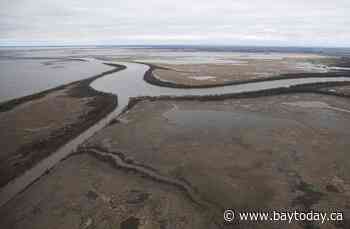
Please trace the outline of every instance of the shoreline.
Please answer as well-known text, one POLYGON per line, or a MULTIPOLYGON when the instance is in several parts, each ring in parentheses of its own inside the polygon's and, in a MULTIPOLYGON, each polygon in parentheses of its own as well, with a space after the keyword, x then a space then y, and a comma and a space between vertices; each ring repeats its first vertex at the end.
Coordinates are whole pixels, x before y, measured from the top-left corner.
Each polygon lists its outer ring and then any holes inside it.
POLYGON ((134 62, 149 66, 149 68, 144 75, 144 81, 152 85, 163 87, 173 88, 186 89, 200 89, 220 87, 237 85, 244 84, 271 81, 286 79, 298 79, 302 78, 325 77, 350 77, 350 71, 341 71, 322 73, 295 73, 283 74, 267 78, 254 79, 246 80, 240 80, 232 81, 225 83, 214 84, 198 85, 181 84, 173 82, 168 81, 164 81, 154 76, 153 72, 158 69, 162 69, 169 70, 168 68, 162 67, 154 64, 139 62, 134 62))
MULTIPOLYGON (((177 97, 169 96, 152 97, 152 96, 130 98, 130 99, 127 105, 119 115, 114 119, 112 121, 116 120, 140 101, 147 100, 153 101, 160 100, 195 100, 200 101, 221 100, 239 98, 252 98, 284 94, 303 93, 321 93, 316 89, 333 86, 337 86, 350 85, 350 82, 327 82, 325 83, 315 83, 286 87, 272 89, 252 92, 247 92, 219 95, 189 96, 181 96, 177 97)), ((118 105, 114 104, 109 107, 101 106, 104 108, 103 112, 97 109, 100 113, 96 114, 96 110, 87 116, 92 118, 84 121, 84 126, 80 123, 76 123, 75 128, 81 132, 67 134, 64 129, 63 133, 59 133, 64 135, 53 136, 48 143, 52 145, 51 141, 62 142, 64 137, 68 136, 66 140, 68 141, 81 133, 92 125, 106 116, 118 105)), ((74 88, 79 90, 71 90, 68 96, 77 97, 83 97, 89 95, 89 93, 103 95, 109 95, 110 98, 116 98, 117 95, 110 94, 97 91, 88 86, 92 81, 107 74, 110 74, 126 68, 119 65, 111 65, 116 67, 116 69, 111 70, 90 78, 77 82, 77 86, 74 88), (84 94, 79 94, 79 92, 84 94)), ((348 96, 338 94, 337 96, 348 98, 348 96)), ((40 159, 46 158, 47 153, 40 157, 40 159)), ((38 146, 45 148, 41 142, 38 146)), ((49 145, 48 148, 55 146, 49 145)), ((60 86, 59 88, 64 88, 64 86, 60 86)), ((23 172, 31 166, 28 166, 23 172)), ((40 175, 36 180, 40 179, 40 175)), ((98 105, 98 102, 93 105, 98 105)), ((72 83, 68 85, 74 84, 72 83)))
POLYGON ((67 94, 68 98, 76 98, 80 99, 89 98, 93 99, 85 104, 92 109, 80 115, 78 120, 73 123, 65 124, 61 127, 53 130, 49 135, 44 138, 35 140, 31 142, 21 145, 17 150, 2 161, 0 169, 1 173, 0 180, 0 187, 3 187, 11 181, 35 165, 70 140, 75 138, 97 122, 105 117, 118 106, 118 97, 115 95, 98 91, 89 86, 91 82, 99 78, 125 69, 127 67, 117 64, 105 64, 113 67, 114 68, 83 80, 76 81, 50 89, 38 93, 23 97, 11 100, 0 105, 0 113, 11 111, 20 105, 43 98, 48 95, 57 91, 63 90, 67 90, 67 94), (7 163, 7 160, 16 155, 20 155, 19 159, 14 159, 15 162, 7 163), (21 157, 25 157, 24 161, 21 157))
POLYGON ((322 83, 313 83, 288 87, 284 87, 272 89, 250 92, 245 92, 228 94, 218 95, 212 94, 214 95, 190 96, 147 96, 131 97, 128 103, 121 112, 110 124, 117 123, 119 118, 134 107, 138 103, 144 101, 162 101, 166 100, 173 101, 191 101, 195 100, 200 101, 218 101, 232 99, 237 99, 256 98, 288 94, 306 93, 309 94, 318 94, 330 96, 335 96, 343 98, 349 98, 350 100, 350 95, 345 94, 336 92, 318 90, 323 88, 330 87, 345 86, 350 85, 350 82, 324 82, 322 83))
MULTIPOLYGON (((192 178, 186 175, 190 173, 179 173, 179 178, 172 173, 166 173, 157 166, 163 164, 154 164, 144 161, 140 158, 133 156, 132 152, 124 152, 119 150, 119 147, 113 148, 98 148, 104 145, 92 144, 85 147, 80 147, 80 150, 68 156, 51 169, 40 178, 35 181, 33 186, 28 186, 25 192, 15 199, 2 207, 4 213, 9 210, 9 217, 17 212, 14 210, 12 214, 11 209, 28 209, 32 205, 25 205, 29 202, 25 201, 33 198, 37 198, 33 205, 35 209, 39 208, 43 212, 53 212, 51 208, 46 208, 45 201, 43 200, 50 198, 53 202, 58 203, 53 210, 55 213, 57 208, 65 210, 67 205, 65 203, 78 203, 74 206, 87 206, 83 203, 96 203, 95 207, 88 216, 95 222, 100 222, 95 218, 96 214, 100 212, 101 206, 126 206, 130 202, 123 201, 128 199, 121 198, 124 193, 128 196, 135 197, 135 195, 129 195, 130 193, 135 194, 134 190, 138 190, 138 193, 151 193, 152 198, 146 199, 142 199, 143 195, 136 195, 136 198, 130 198, 136 201, 140 200, 142 202, 136 202, 141 206, 145 205, 148 206, 152 200, 158 200, 158 196, 154 195, 157 188, 164 187, 172 193, 179 193, 184 199, 188 203, 196 207, 197 209, 197 204, 193 203, 188 197, 186 191, 171 182, 169 184, 167 179, 155 179, 149 176, 158 171, 163 176, 160 178, 173 178, 181 181, 188 182, 195 191, 199 191, 199 198, 206 200, 213 200, 210 198, 211 192, 208 194, 204 192, 206 185, 205 183, 202 187, 200 177, 195 176, 192 178), (125 177, 133 182, 141 181, 150 182, 149 188, 145 189, 138 185, 140 182, 135 186, 127 186, 124 182, 125 186, 119 184, 119 187, 129 187, 124 189, 119 189, 117 185, 112 186, 110 182, 112 181, 120 180, 122 176, 125 177), (66 190, 55 189, 56 182, 60 182, 61 186, 58 187, 67 187, 66 184, 77 184, 77 187, 82 187, 78 184, 83 184, 82 189, 75 189, 67 194, 66 190), (103 154, 88 151, 92 149, 98 149, 103 151, 103 154), (106 176, 96 175, 100 170, 101 167, 103 171, 105 171, 106 176), (36 193, 40 190, 42 190, 42 196, 37 196, 36 193), (100 180, 106 178, 105 183, 102 183, 107 185, 101 185, 100 180), (89 161, 96 167, 87 166, 89 161), (108 170, 100 165, 110 166, 108 170), (60 172, 66 170, 64 177, 60 172), (71 167, 67 167, 67 163, 71 163, 71 167), (83 155, 73 158, 71 157, 82 154, 83 155), (52 198, 51 194, 55 196, 57 198, 52 198), (116 174, 120 174, 120 176, 113 176, 116 174), (87 160, 91 157, 91 161, 87 160), (78 172, 82 170, 82 174, 78 172), (68 175, 72 174, 72 178, 68 175), (132 174, 129 178, 128 174, 132 174), (94 185, 98 183, 98 187, 94 185), (40 200, 40 204, 36 205, 40 200), (80 176, 85 174, 87 176, 80 176), (140 180, 134 180, 139 178, 140 180), (79 202, 80 199, 83 202, 79 202), (72 173, 72 171, 77 171, 72 173)), ((313 187, 318 187, 315 182, 305 180, 303 175, 297 176, 291 176, 290 184, 292 188, 291 192, 300 192, 302 197, 313 197, 315 193, 306 188, 313 187)), ((156 107, 145 103, 135 108, 135 110, 127 115, 137 115, 135 116, 130 116, 130 118, 140 117, 142 119, 133 119, 136 121, 142 123, 148 123, 144 113, 140 113, 145 107, 149 107, 144 112, 151 112, 150 114, 156 111, 158 116, 162 114, 166 110, 171 109, 171 105, 165 107, 161 105, 156 107)), ((212 206, 204 207, 205 216, 210 217, 210 220, 220 219, 221 214, 217 216, 211 213, 212 206), (210 211, 206 211, 206 209, 210 209, 210 211)), ((226 204, 232 206, 238 209, 240 209, 239 201, 235 202, 229 199, 226 204)), ((309 203, 296 198, 296 202, 301 206, 307 205, 309 203)), ((226 186, 218 186, 218 189, 214 189, 214 193, 218 190, 233 190, 227 188, 226 186)), ((117 223, 121 222, 130 215, 127 214, 121 214, 122 220, 117 219, 117 223)), ((255 192, 247 190, 247 196, 243 196, 242 199, 250 197, 255 192)), ((115 133, 124 131, 119 126, 115 126, 114 128, 115 133)), ((162 128, 167 121, 162 119, 158 127, 162 128)), ((111 132, 106 132, 107 134, 96 140, 97 143, 106 136, 113 136, 108 134, 111 132)), ((220 199, 212 201, 220 206, 226 207, 225 205, 221 205, 220 199)), ((257 203, 265 203, 265 197, 261 196, 262 199, 257 198, 257 200, 262 201, 257 203)), ((242 176, 238 176, 234 178, 237 179, 238 184, 240 184, 242 176)), ((257 193, 266 186, 261 186, 257 183, 258 188, 257 193)), ((197 102, 194 101, 186 106, 191 109, 193 104, 197 102)), ((55 219, 60 220, 60 215, 57 215, 58 219, 54 217, 52 222, 59 223, 58 221, 54 221, 55 219)), ((35 215, 34 217, 42 217, 47 215, 39 213, 39 216, 35 215)), ((271 156, 274 161, 279 161, 278 158, 271 156)), ((243 181, 243 185, 239 186, 243 191, 245 186, 243 181)), ((149 128, 156 128, 156 125, 151 124, 149 128)), ((287 174, 287 169, 280 172, 283 174, 287 174)), ((135 215, 135 217, 142 218, 143 215, 135 215)), ((148 116, 148 120, 152 119, 152 115, 148 116)), ((193 109, 199 109, 204 108, 201 106, 193 109)), ((254 169, 259 170, 260 167, 256 168, 254 163, 254 169)), ((293 196, 289 195, 288 197, 294 200, 293 196)), ((131 206, 137 206, 134 201, 131 206)), ((128 138, 131 143, 133 142, 132 138, 128 138)), ((26 219, 30 220, 31 215, 26 219)), ((160 155, 163 150, 159 150, 160 155)), ((286 157, 283 154, 281 158, 286 157)), ((198 163, 204 166, 206 164, 198 163)), ((189 172, 192 170, 183 170, 189 172)), ((252 180, 258 182, 261 180, 252 180)), ((86 208, 83 208, 84 214, 86 208)), ((273 110, 269 112, 273 114, 273 110)), ((155 122, 159 122, 158 118, 155 122)), ((250 157, 246 157, 249 161, 250 157)), ((190 157, 188 161, 192 161, 190 157)), ((214 181, 216 181, 214 173, 214 181)), ((284 179, 283 175, 280 179, 284 179)), ((227 192, 231 194, 235 192, 227 192)), ((235 110, 235 107, 230 110, 235 110)), ((112 211, 116 208, 111 208, 112 211)), ((276 189, 281 187, 277 186, 276 189)), ((295 127, 299 127, 297 124, 295 127)), ((205 176, 203 179, 207 179, 205 176)), ((167 102, 162 102, 167 104, 167 102)), ((127 129, 128 130, 130 126, 127 129)))
MULTIPOLYGON (((40 92, 17 98, 11 99, 6 101, 0 102, 0 113, 3 112, 9 111, 16 107, 17 106, 30 101, 34 100, 39 99, 55 91, 67 88, 67 87, 72 86, 76 84, 83 84, 80 86, 89 86, 90 83, 95 80, 106 75, 112 74, 125 69, 126 67, 122 65, 117 64, 103 63, 106 65, 113 67, 113 69, 106 71, 94 76, 90 77, 89 78, 71 82, 66 84, 61 85, 56 87, 47 89, 40 92)), ((96 92, 99 93, 99 91, 97 91, 92 88, 91 89, 96 92)), ((85 92, 89 93, 90 89, 85 92)))

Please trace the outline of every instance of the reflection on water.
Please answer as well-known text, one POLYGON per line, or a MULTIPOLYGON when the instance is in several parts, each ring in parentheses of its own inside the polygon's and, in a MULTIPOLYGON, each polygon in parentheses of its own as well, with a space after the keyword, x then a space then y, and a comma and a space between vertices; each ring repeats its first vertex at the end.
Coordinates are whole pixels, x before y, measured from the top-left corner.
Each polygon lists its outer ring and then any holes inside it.
POLYGON ((0 58, 0 102, 36 93, 47 89, 56 87, 61 85, 94 76, 111 68, 99 62, 90 60, 91 61, 65 60, 60 60, 16 59, 0 58))
POLYGON ((227 130, 234 129, 237 131, 242 128, 253 128, 266 127, 266 128, 274 126, 277 120, 275 118, 260 114, 255 114, 251 112, 236 111, 232 112, 226 111, 202 110, 183 110, 173 109, 163 114, 168 120, 171 123, 185 127, 190 128, 198 128, 202 129, 209 128, 214 128, 223 130, 227 130))
MULTIPOLYGON (((58 162, 72 153, 85 141, 108 124, 111 120, 117 116, 128 103, 130 97, 143 96, 179 96, 190 95, 194 96, 249 92, 290 86, 308 83, 323 82, 335 82, 350 81, 350 78, 345 77, 329 78, 286 79, 282 80, 253 83, 231 86, 202 89, 180 89, 160 87, 148 84, 143 79, 144 72, 150 68, 144 65, 132 63, 118 63, 127 66, 127 69, 101 78, 93 82, 91 86, 98 90, 118 95, 118 106, 116 110, 81 134, 63 146, 51 155, 40 162, 34 167, 26 172, 21 176, 12 181, 2 189, 0 191, 0 207, 8 201, 52 167, 58 162)), ((263 122, 260 121, 261 117, 253 115, 248 115, 244 113, 236 113, 233 115, 225 112, 223 113, 218 112, 216 118, 210 122, 218 122, 214 125, 226 125, 225 121, 229 121, 234 124, 237 125, 244 120, 253 125, 260 123, 265 123, 262 125, 268 125, 273 121, 265 116, 263 122)), ((23 81, 29 81, 29 78, 25 78, 21 75, 26 71, 26 67, 20 70, 21 74, 17 74, 14 78, 8 77, 8 81, 16 83, 23 81)), ((174 119, 179 120, 184 123, 190 122, 189 115, 193 116, 192 110, 191 113, 175 114, 174 119)), ((208 120, 213 114, 201 111, 194 114, 200 117, 198 122, 208 123, 208 120)), ((62 84, 62 77, 66 77, 71 80, 71 76, 61 75, 56 75, 60 80, 60 84, 62 84)), ((27 69, 35 69, 30 61, 27 69)), ((30 78, 35 82, 32 87, 35 87, 38 80, 34 78, 30 78)), ((36 66, 48 67, 38 62, 36 66)), ((80 71, 84 71, 84 67, 79 66, 80 71)), ((43 79, 46 84, 51 80, 43 79)), ((9 84, 12 91, 14 86, 9 84)), ((95 65, 90 62, 86 65, 95 65)), ((96 64, 101 67, 101 62, 96 64)), ((35 72, 30 77, 35 77, 35 72)), ((47 71, 46 77, 50 74, 47 71)), ((15 68, 16 64, 11 67, 15 68)), ((54 71, 60 70, 56 68, 54 71)), ((87 70, 91 73, 91 69, 87 70)), ((84 74, 80 72, 81 76, 84 74)))
MULTIPOLYGON (((106 60, 120 59, 139 60, 149 62, 153 62, 175 64, 194 64, 223 63, 233 65, 242 65, 247 64, 249 60, 283 60, 286 58, 296 58, 301 60, 304 58, 320 58, 325 57, 320 55, 311 53, 285 53, 277 52, 267 53, 263 52, 213 51, 206 51, 194 49, 184 51, 180 49, 164 49, 126 48, 108 47, 104 48, 82 47, 70 48, 66 47, 52 48, 28 47, 30 48, 0 48, 0 102, 19 97, 31 94, 70 82, 83 79, 97 74, 107 70, 108 67, 91 60, 95 58, 106 60), (90 58, 90 62, 72 61, 72 58, 90 58)), ((308 71, 319 71, 317 67, 310 63, 305 63, 307 67, 308 71)), ((196 80, 201 80, 205 78, 196 78, 196 80)))
POLYGON ((200 89, 182 89, 162 87, 151 85, 143 81, 143 73, 150 68, 148 66, 139 64, 122 62, 116 62, 119 64, 126 65, 127 69, 121 72, 115 73, 99 79, 93 82, 91 86, 97 90, 110 93, 117 94, 118 96, 118 101, 121 107, 126 106, 130 97, 145 96, 169 96, 180 97, 186 95, 196 96, 211 95, 218 95, 235 93, 259 91, 274 88, 288 87, 297 85, 321 82, 339 82, 350 81, 350 78, 346 77, 340 77, 334 78, 320 77, 296 79, 286 79, 270 81, 250 83, 220 87, 200 89))

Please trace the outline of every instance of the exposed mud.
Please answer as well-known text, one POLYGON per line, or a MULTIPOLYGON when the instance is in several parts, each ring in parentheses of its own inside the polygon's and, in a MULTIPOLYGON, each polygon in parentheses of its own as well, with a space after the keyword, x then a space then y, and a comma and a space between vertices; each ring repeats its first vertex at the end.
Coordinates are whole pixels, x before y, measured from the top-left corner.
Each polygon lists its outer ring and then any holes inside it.
POLYGON ((115 95, 98 92, 88 86, 93 80, 118 71, 125 67, 112 64, 113 69, 88 79, 72 83, 29 96, 14 100, 1 104, 1 120, 0 124, 2 131, 0 135, 2 139, 8 139, 0 144, 2 151, 0 156, 1 160, 0 167, 0 186, 4 185, 11 180, 31 167, 43 158, 53 152, 65 143, 79 134, 108 114, 117 106, 117 98, 115 95))
MULTIPOLYGON (((209 80, 204 80, 201 82, 195 82, 192 80, 187 79, 193 77, 191 72, 187 72, 188 76, 182 78, 176 79, 179 77, 176 75, 181 73, 181 71, 172 68, 168 66, 157 65, 155 64, 143 63, 149 65, 150 69, 146 73, 144 76, 144 80, 149 83, 155 85, 164 87, 175 88, 204 88, 219 87, 231 85, 236 85, 248 83, 268 81, 283 79, 296 79, 301 78, 324 77, 350 77, 350 71, 340 70, 333 70, 322 72, 302 72, 282 73, 264 77, 241 76, 237 77, 232 77, 235 79, 227 79, 223 80, 219 73, 212 74, 212 76, 218 79, 212 81, 210 77, 209 80), (157 78, 154 73, 161 70, 166 72, 172 72, 172 75, 166 77, 158 76, 159 74, 157 72, 157 78)), ((348 66, 344 63, 350 64, 350 59, 339 59, 339 66, 348 66)), ((335 61, 334 65, 338 66, 338 59, 334 60, 335 61)), ((232 72, 231 75, 237 74, 238 73, 232 72)), ((231 65, 227 65, 228 67, 231 65)))
MULTIPOLYGON (((174 178, 178 180, 184 179, 195 189, 200 197, 219 209, 230 208, 237 210, 290 209, 324 211, 331 209, 340 209, 348 217, 348 202, 350 178, 346 163, 349 132, 347 128, 350 116, 347 111, 350 107, 349 99, 344 98, 306 93, 279 95, 257 98, 247 98, 227 99, 223 101, 203 101, 199 103, 195 101, 175 100, 153 101, 146 100, 137 102, 132 109, 122 115, 129 122, 117 122, 101 131, 87 143, 87 147, 103 147, 110 150, 122 151, 127 158, 143 165, 151 167, 163 176, 174 178), (292 104, 305 101, 320 102, 328 106, 297 107, 292 104), (334 192, 330 187, 339 191, 334 192)), ((311 227, 311 224, 294 224, 289 228, 298 228, 311 227)), ((319 228, 333 228, 332 222, 319 228)), ((264 225, 264 228, 279 228, 275 225, 264 225)), ((237 228, 250 228, 246 224, 237 228)))
MULTIPOLYGON (((140 97, 132 99, 119 118, 99 132, 81 147, 79 153, 67 158, 0 209, 3 225, 7 228, 140 228, 221 228, 223 223, 223 209, 245 210, 288 209, 327 211, 340 208, 349 217, 350 176, 348 158, 349 141, 350 105, 348 95, 336 91, 335 96, 321 95, 334 88, 348 87, 349 83, 320 83, 247 93, 204 96, 164 97, 140 97)), ((117 105, 115 96, 97 92, 88 87, 90 81, 83 81, 61 88, 38 96, 37 100, 67 98, 70 102, 66 108, 77 107, 69 116, 74 118, 71 126, 63 119, 64 126, 57 131, 48 124, 26 128, 30 133, 54 131, 47 140, 31 141, 29 148, 21 148, 11 160, 23 160, 23 154, 32 163, 47 155, 47 149, 54 150, 55 145, 72 137, 110 112, 117 105), (27 156, 25 152, 35 152, 27 156)), ((155 82, 151 72, 158 66, 150 65, 151 69, 144 76, 146 81, 159 86, 174 87, 188 87, 188 85, 172 85, 164 81, 155 82)), ((292 78, 319 77, 325 74, 329 77, 346 76, 344 72, 312 73, 300 75, 287 75, 292 78)), ((36 101, 23 99, 3 107, 4 112, 15 112, 23 106, 36 101)), ((226 225, 231 228, 281 228, 280 224, 251 224, 226 225)), ((320 225, 294 223, 282 227, 291 228, 316 228, 320 225)), ((347 222, 322 225, 319 228, 346 228, 347 222)), ((23 169, 30 165, 25 157, 23 169)), ((237 81, 227 85, 243 83, 237 81)))
POLYGON ((6 228, 99 228, 125 228, 129 229, 144 228, 157 228, 161 229, 168 228, 215 228, 211 218, 195 204, 188 200, 181 190, 179 191, 171 185, 159 183, 150 179, 146 179, 138 173, 117 169, 104 159, 85 153, 74 155, 63 161, 55 168, 18 196, 0 209, 2 225, 6 228))

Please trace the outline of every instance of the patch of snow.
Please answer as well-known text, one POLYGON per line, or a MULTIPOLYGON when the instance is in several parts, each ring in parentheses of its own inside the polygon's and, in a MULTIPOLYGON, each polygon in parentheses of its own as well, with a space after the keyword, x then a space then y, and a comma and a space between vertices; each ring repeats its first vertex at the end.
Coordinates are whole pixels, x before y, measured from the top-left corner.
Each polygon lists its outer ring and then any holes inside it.
POLYGON ((319 64, 314 64, 306 62, 302 63, 296 63, 296 64, 295 68, 298 69, 308 72, 325 73, 329 71, 329 67, 325 65, 319 64))
POLYGON ((350 71, 350 68, 344 67, 329 67, 330 70, 341 70, 350 71))
POLYGON ((216 77, 214 76, 193 76, 189 77, 189 78, 197 80, 209 80, 216 79, 216 77))

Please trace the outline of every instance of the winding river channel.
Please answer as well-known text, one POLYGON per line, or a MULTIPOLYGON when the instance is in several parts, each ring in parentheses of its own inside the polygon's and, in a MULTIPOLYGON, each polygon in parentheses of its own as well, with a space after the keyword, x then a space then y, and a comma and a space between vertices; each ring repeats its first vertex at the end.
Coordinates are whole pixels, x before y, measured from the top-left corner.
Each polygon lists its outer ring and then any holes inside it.
POLYGON ((328 82, 341 82, 350 81, 349 77, 318 77, 312 78, 290 79, 277 80, 242 84, 229 86, 217 87, 202 89, 180 89, 160 87, 149 84, 143 80, 144 73, 150 68, 147 65, 123 62, 117 62, 116 64, 126 65, 126 69, 106 76, 98 79, 91 83, 91 87, 99 91, 116 94, 118 97, 118 107, 111 113, 74 139, 70 141, 48 157, 26 172, 12 181, 0 190, 0 206, 5 204, 37 179, 41 177, 47 171, 53 167, 60 161, 77 150, 80 145, 97 132, 103 128, 113 119, 117 117, 128 104, 130 97, 149 96, 171 96, 175 97, 190 96, 219 95, 247 92, 252 92, 280 88, 306 84, 328 82))

